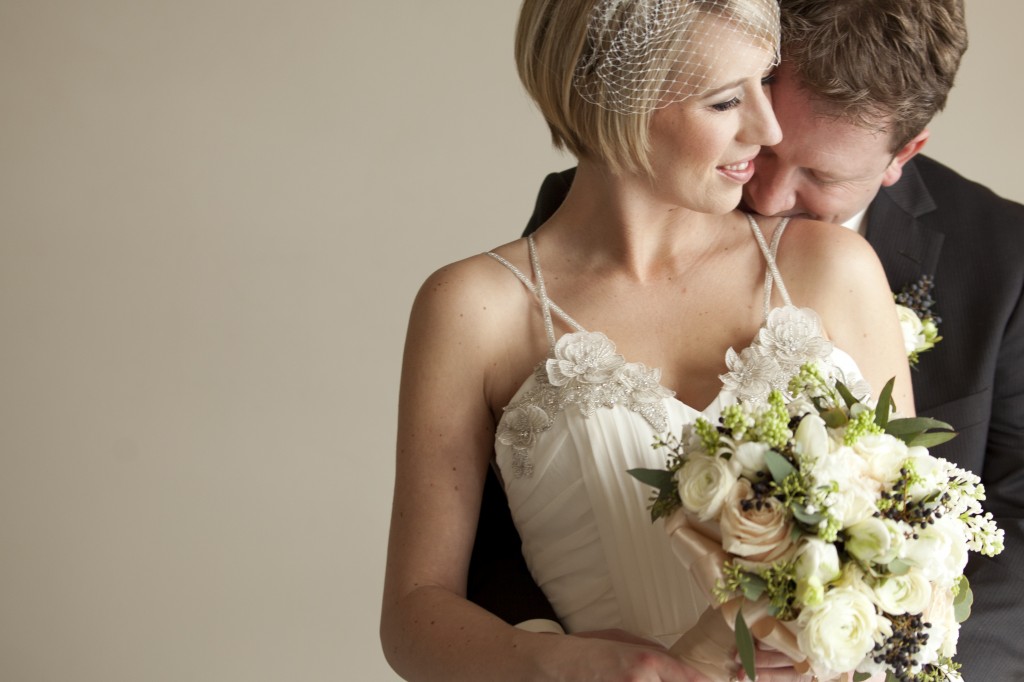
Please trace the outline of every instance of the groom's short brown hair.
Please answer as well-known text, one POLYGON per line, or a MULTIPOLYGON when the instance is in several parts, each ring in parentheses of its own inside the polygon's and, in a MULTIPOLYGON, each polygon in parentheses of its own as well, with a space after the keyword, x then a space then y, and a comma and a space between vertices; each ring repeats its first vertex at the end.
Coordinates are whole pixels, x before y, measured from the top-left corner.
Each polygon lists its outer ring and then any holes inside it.
POLYGON ((867 127, 883 129, 891 136, 892 151, 896 151, 920 132, 944 106, 968 41, 962 0, 780 0, 783 59, 793 67, 802 86, 824 106, 825 112, 847 118, 867 127))

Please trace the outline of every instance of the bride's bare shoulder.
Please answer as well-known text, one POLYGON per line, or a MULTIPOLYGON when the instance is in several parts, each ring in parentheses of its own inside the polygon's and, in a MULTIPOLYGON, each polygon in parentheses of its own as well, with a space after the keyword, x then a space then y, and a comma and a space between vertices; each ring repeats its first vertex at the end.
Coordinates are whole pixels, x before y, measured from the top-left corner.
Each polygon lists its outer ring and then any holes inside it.
MULTIPOLYGON (((474 336, 481 331, 501 326, 513 308, 523 306, 524 292, 529 296, 524 285, 507 265, 490 255, 482 253, 443 266, 427 277, 417 293, 412 312, 412 323, 417 321, 450 326, 456 329, 472 330, 474 336)), ((522 273, 530 273, 529 258, 525 240, 518 240, 491 250, 522 273)))
POLYGON ((877 256, 868 242, 856 232, 840 225, 805 219, 794 219, 789 222, 780 243, 777 260, 787 282, 805 282, 811 286, 819 285, 823 282, 841 282, 849 278, 878 278, 882 272, 877 256))

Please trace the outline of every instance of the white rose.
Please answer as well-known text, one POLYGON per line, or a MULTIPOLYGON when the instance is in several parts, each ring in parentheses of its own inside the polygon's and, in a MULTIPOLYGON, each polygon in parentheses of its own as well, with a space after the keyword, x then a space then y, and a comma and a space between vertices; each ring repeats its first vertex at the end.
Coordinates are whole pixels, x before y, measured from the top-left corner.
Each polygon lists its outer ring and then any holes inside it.
POLYGON ((838 488, 836 492, 830 493, 826 502, 829 513, 839 521, 841 526, 845 528, 873 515, 876 510, 877 484, 865 474, 866 465, 863 459, 847 446, 842 446, 827 455, 818 458, 810 465, 810 475, 815 485, 827 486, 834 482, 838 488))
POLYGON ((903 441, 888 434, 865 434, 859 438, 853 446, 854 451, 864 459, 866 466, 865 473, 880 484, 891 484, 899 478, 900 470, 908 456, 908 450, 906 445, 903 441))
POLYGON ((918 569, 911 569, 906 574, 897 576, 893 575, 882 578, 874 587, 875 602, 882 611, 891 615, 918 614, 923 612, 932 601, 932 586, 918 569))
POLYGON ((825 423, 816 413, 804 417, 801 421, 794 436, 797 452, 807 458, 822 458, 828 455, 830 448, 830 443, 825 423))
POLYGON ((717 518, 723 505, 737 481, 737 465, 721 457, 696 454, 688 459, 676 474, 677 487, 684 508, 698 516, 702 522, 717 518))
POLYGON ((951 584, 962 574, 967 562, 967 545, 960 522, 944 516, 923 528, 915 528, 916 537, 908 538, 899 556, 909 565, 919 568, 930 581, 940 584, 951 584))
POLYGON ((756 480, 758 473, 767 471, 767 466, 765 462, 765 454, 770 448, 767 444, 756 442, 744 442, 734 449, 732 460, 736 462, 740 469, 740 475, 751 480, 756 480))
POLYGON ((811 537, 804 537, 799 543, 793 558, 798 597, 805 605, 812 606, 820 604, 823 599, 825 586, 839 577, 841 573, 838 552, 833 544, 811 537))
POLYGON ((754 499, 750 482, 740 477, 722 508, 719 522, 722 534, 722 546, 726 551, 743 559, 748 566, 766 565, 789 556, 793 551, 792 523, 786 508, 776 498, 754 499))
POLYGON ((905 350, 908 355, 925 345, 925 338, 924 329, 921 320, 915 312, 908 307, 897 304, 897 315, 903 335, 905 350))
POLYGON ((797 639, 800 650, 808 656, 815 673, 820 678, 829 679, 856 668, 871 651, 878 639, 891 635, 891 627, 887 619, 879 616, 873 603, 863 592, 851 587, 842 587, 827 591, 821 605, 803 609, 797 620, 798 630, 797 639))
POLYGON ((853 556, 864 561, 883 565, 887 564, 897 557, 903 544, 903 534, 893 521, 871 516, 847 528, 845 532, 847 537, 845 548, 853 556))

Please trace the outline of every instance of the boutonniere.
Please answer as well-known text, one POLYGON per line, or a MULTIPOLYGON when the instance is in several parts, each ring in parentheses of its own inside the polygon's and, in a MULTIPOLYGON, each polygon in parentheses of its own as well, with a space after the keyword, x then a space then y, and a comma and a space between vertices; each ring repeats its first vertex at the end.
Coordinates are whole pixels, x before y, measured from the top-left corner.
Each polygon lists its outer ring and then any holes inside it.
POLYGON ((931 275, 924 275, 917 281, 904 286, 900 292, 894 294, 899 319, 904 338, 904 342, 910 364, 915 367, 918 362, 920 354, 933 348, 942 338, 938 332, 938 326, 942 320, 931 311, 934 303, 931 293, 935 283, 931 275))

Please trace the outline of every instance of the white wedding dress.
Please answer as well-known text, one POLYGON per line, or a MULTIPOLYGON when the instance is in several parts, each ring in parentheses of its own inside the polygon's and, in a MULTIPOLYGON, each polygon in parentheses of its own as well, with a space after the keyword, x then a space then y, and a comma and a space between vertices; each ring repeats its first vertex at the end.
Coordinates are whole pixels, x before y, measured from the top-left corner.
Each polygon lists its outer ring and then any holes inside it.
POLYGON ((552 348, 551 359, 541 363, 515 394, 499 422, 496 434, 496 461, 529 569, 569 633, 617 627, 671 645, 695 623, 708 604, 672 551, 661 522, 652 523, 648 508, 651 489, 626 473, 631 468, 665 468, 665 456, 651 446, 657 434, 680 434, 683 425, 703 416, 715 421, 723 407, 737 400, 762 400, 805 360, 816 359, 831 366, 861 396, 867 389, 853 359, 825 340, 817 317, 811 310, 794 308, 773 259, 786 221, 777 228, 770 248, 752 217, 748 220, 767 262, 765 282, 765 324, 751 346, 739 354, 730 349, 721 393, 702 411, 681 402, 659 384, 660 372, 622 358, 605 335, 584 330, 547 297, 535 248, 529 240, 533 280, 498 255, 490 254, 511 269, 538 298, 552 348), (552 311, 575 330, 555 339, 552 311), (786 306, 770 309, 772 283, 777 284, 786 306))

